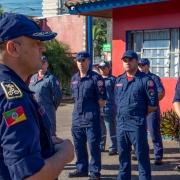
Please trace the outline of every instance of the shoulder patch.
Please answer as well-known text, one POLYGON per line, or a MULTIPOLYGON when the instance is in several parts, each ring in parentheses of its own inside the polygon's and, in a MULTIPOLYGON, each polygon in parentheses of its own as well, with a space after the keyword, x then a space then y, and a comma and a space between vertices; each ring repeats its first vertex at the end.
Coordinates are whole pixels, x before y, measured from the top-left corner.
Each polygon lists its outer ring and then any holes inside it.
POLYGON ((21 98, 23 95, 21 91, 15 83, 11 82, 12 83, 1 82, 1 86, 3 90, 5 93, 6 98, 9 100, 15 99, 17 98, 21 98))
POLYGON ((150 79, 147 83, 147 84, 149 87, 153 87, 154 86, 154 82, 151 80, 150 79))
POLYGON ((19 107, 12 109, 3 113, 3 116, 6 122, 9 127, 21 122, 27 120, 25 113, 22 106, 19 106, 19 107))

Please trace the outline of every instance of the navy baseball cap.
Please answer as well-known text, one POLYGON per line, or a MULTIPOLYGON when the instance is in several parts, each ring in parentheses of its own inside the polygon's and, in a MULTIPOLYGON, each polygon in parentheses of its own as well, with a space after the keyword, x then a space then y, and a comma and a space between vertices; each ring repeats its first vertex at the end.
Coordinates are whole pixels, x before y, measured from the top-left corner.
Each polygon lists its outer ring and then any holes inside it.
POLYGON ((77 53, 76 58, 76 60, 85 60, 85 59, 90 57, 90 54, 87 52, 86 51, 82 51, 82 52, 77 53))
POLYGON ((141 58, 138 63, 139 64, 143 65, 141 66, 149 65, 150 63, 150 61, 146 58, 141 58))
POLYGON ((7 13, 7 12, 5 13, 0 15, 0 43, 22 36, 24 36, 42 41, 50 40, 56 37, 57 33, 46 31, 41 30, 37 24, 33 21, 25 16, 21 14, 11 13, 7 13))
POLYGON ((48 60, 46 56, 42 56, 42 58, 41 58, 44 62, 48 62, 48 60))
POLYGON ((105 61, 101 61, 98 66, 99 67, 110 67, 110 66, 109 62, 105 61))
POLYGON ((137 53, 132 50, 127 50, 123 55, 121 59, 122 59, 126 57, 131 59, 135 59, 133 58, 138 59, 138 57, 137 53))

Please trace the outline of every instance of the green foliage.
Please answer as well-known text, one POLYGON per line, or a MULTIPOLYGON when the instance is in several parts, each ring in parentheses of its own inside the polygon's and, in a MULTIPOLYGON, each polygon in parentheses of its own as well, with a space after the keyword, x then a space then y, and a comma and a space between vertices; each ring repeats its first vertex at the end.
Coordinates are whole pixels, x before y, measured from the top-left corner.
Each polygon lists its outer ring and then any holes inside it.
POLYGON ((4 10, 0 9, 0 14, 3 14, 4 12, 4 10))
POLYGON ((74 62, 72 58, 71 56, 70 58, 70 50, 69 46, 61 42, 59 42, 55 40, 50 40, 52 41, 45 41, 44 44, 46 48, 46 52, 44 53, 43 53, 48 59, 49 65, 48 70, 58 78, 61 84, 63 94, 67 94, 66 95, 70 94, 70 81, 71 77, 73 74, 74 66, 74 62))
POLYGON ((93 41, 97 43, 93 43, 94 45, 94 55, 97 56, 101 56, 102 46, 105 42, 106 44, 107 38, 107 19, 103 18, 93 18, 93 36, 92 34, 93 38, 93 41))
POLYGON ((163 120, 161 121, 160 128, 161 133, 164 137, 169 136, 173 137, 176 140, 178 140, 180 131, 180 127, 179 118, 176 113, 177 112, 175 112, 171 109, 172 110, 167 110, 167 111, 163 113, 162 118, 163 120))

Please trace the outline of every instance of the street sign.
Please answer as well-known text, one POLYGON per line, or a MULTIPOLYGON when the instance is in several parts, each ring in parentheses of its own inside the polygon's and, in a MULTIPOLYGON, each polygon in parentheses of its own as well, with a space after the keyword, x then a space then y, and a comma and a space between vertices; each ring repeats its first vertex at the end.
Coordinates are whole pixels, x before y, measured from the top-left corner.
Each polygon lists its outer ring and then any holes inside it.
POLYGON ((103 51, 111 51, 112 49, 112 44, 103 44, 103 51))

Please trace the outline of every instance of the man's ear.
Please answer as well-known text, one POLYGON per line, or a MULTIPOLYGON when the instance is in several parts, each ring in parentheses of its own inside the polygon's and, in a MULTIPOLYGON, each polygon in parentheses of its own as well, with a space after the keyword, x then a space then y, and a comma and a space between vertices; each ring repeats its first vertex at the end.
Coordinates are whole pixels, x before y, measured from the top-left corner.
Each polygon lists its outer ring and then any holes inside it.
POLYGON ((9 54, 10 55, 13 57, 19 57, 18 47, 18 43, 14 43, 13 41, 8 41, 6 45, 7 51, 9 54))

